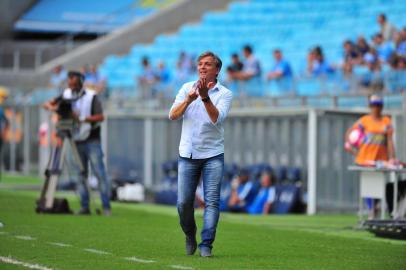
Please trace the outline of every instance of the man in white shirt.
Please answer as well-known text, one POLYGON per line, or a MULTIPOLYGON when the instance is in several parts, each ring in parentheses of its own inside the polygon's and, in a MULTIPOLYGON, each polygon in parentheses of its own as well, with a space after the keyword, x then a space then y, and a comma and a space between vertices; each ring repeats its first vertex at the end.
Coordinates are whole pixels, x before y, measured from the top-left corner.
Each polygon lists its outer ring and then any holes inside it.
POLYGON ((230 109, 232 100, 232 92, 220 84, 217 79, 222 63, 219 57, 211 52, 205 52, 198 57, 198 70, 199 80, 184 84, 177 95, 169 114, 171 121, 183 118, 182 133, 179 148, 178 177, 178 199, 177 204, 181 227, 186 236, 186 255, 193 255, 197 249, 196 233, 197 229, 194 216, 194 201, 196 190, 201 175, 202 176, 205 207, 203 228, 201 234, 202 241, 199 245, 201 257, 211 257, 212 243, 214 242, 219 215, 220 188, 224 169, 224 130, 223 123, 230 109))
POLYGON ((385 14, 381 13, 378 17, 377 19, 378 23, 379 24, 381 29, 381 33, 385 42, 390 41, 391 43, 394 39, 395 35, 397 31, 395 27, 391 23, 387 21, 387 18, 385 14))

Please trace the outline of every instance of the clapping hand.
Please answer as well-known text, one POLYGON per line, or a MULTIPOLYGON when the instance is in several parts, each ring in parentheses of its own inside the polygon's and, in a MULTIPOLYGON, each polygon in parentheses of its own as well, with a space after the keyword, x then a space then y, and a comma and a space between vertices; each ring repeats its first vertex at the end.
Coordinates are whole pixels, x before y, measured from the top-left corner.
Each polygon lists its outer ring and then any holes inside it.
POLYGON ((215 83, 210 81, 209 83, 206 78, 201 78, 198 82, 197 87, 198 85, 199 93, 199 94, 201 98, 205 98, 208 96, 208 92, 213 86, 214 88, 215 83))
POLYGON ((192 88, 187 95, 187 101, 188 103, 192 103, 196 98, 197 100, 198 94, 199 96, 198 91, 198 83, 200 82, 197 82, 192 88))

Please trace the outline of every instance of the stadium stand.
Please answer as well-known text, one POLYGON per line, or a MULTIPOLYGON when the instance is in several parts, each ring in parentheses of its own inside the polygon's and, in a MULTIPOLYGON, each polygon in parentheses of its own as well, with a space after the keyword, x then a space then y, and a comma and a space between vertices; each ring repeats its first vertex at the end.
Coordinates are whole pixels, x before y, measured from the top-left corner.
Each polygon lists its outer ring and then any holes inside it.
MULTIPOLYGON (((388 20, 401 30, 406 24, 406 2, 398 0, 384 1, 380 0, 364 1, 305 1, 293 0, 280 2, 272 1, 251 0, 231 3, 225 12, 207 12, 199 24, 185 24, 174 34, 159 34, 151 44, 135 44, 128 55, 120 56, 112 55, 105 58, 100 70, 108 79, 108 86, 119 91, 120 95, 140 96, 134 89, 139 88, 136 78, 143 73, 140 59, 147 57, 153 67, 163 60, 170 73, 171 78, 171 90, 176 89, 180 82, 176 81, 176 68, 179 54, 183 51, 192 58, 202 51, 212 50, 222 57, 224 66, 231 64, 230 57, 232 53, 239 52, 244 45, 249 44, 253 47, 255 56, 260 60, 263 72, 261 81, 250 81, 238 86, 228 85, 240 94, 242 87, 250 96, 278 96, 286 94, 286 84, 279 82, 265 82, 265 76, 273 67, 272 51, 277 48, 281 49, 286 59, 291 65, 295 79, 295 90, 297 95, 312 96, 331 93, 345 94, 358 89, 359 83, 354 87, 341 69, 343 64, 344 52, 342 46, 343 42, 348 39, 354 42, 361 34, 369 41, 371 36, 379 31, 379 26, 376 21, 377 15, 381 13, 387 14, 388 20), (311 48, 316 46, 324 49, 324 59, 331 67, 332 72, 323 76, 313 76, 307 72, 306 56, 311 48)), ((403 72, 392 71, 387 63, 378 74, 383 77, 386 91, 397 91, 405 89, 403 72)), ((351 73, 359 81, 365 78, 367 85, 371 80, 371 73, 366 66, 356 66, 351 73)), ((173 92, 164 93, 173 97, 173 92)), ((194 77, 183 77, 183 81, 194 77)), ((225 73, 223 68, 223 78, 226 79, 225 73)))
POLYGON ((98 33, 104 33, 109 32, 117 28, 128 24, 133 21, 140 20, 161 8, 175 1, 176 0, 146 1, 123 0, 109 1, 90 0, 86 1, 75 0, 71 1, 55 0, 40 0, 15 23, 14 31, 37 32, 66 32, 75 33, 79 32, 98 33))

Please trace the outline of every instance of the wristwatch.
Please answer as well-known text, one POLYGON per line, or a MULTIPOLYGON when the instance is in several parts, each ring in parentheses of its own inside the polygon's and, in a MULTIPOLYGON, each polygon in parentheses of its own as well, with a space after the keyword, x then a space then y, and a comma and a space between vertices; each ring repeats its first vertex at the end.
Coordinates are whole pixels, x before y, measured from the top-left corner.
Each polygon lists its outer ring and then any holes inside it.
POLYGON ((210 101, 210 97, 208 96, 206 97, 201 99, 203 103, 204 101, 205 103, 210 101))

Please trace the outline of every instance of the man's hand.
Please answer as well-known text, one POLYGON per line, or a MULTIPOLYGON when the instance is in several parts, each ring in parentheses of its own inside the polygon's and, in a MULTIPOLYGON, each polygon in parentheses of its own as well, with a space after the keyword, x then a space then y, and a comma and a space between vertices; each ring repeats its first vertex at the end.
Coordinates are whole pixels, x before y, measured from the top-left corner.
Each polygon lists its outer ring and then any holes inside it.
POLYGON ((72 112, 72 117, 75 122, 81 122, 79 116, 76 112, 72 112))
POLYGON ((52 101, 47 101, 49 102, 45 102, 42 107, 46 110, 55 112, 57 110, 58 106, 56 102, 52 101))
MULTIPOLYGON (((88 118, 81 118, 76 112, 72 112, 72 116, 73 120, 79 123, 84 122, 88 122, 88 118)), ((93 117, 94 119, 94 116, 90 116, 93 117)), ((97 122, 96 119, 95 122, 97 122)), ((98 116, 97 114, 96 116, 98 116)), ((103 121, 102 119, 101 121, 103 121)))
POLYGON ((195 100, 196 100, 198 96, 198 91, 197 93, 198 86, 196 87, 192 87, 192 88, 187 95, 186 100, 187 103, 190 104, 195 100))
POLYGON ((201 98, 206 98, 208 95, 208 91, 215 86, 215 83, 210 81, 209 83, 206 78, 203 78, 198 81, 199 96, 200 94, 201 98))

